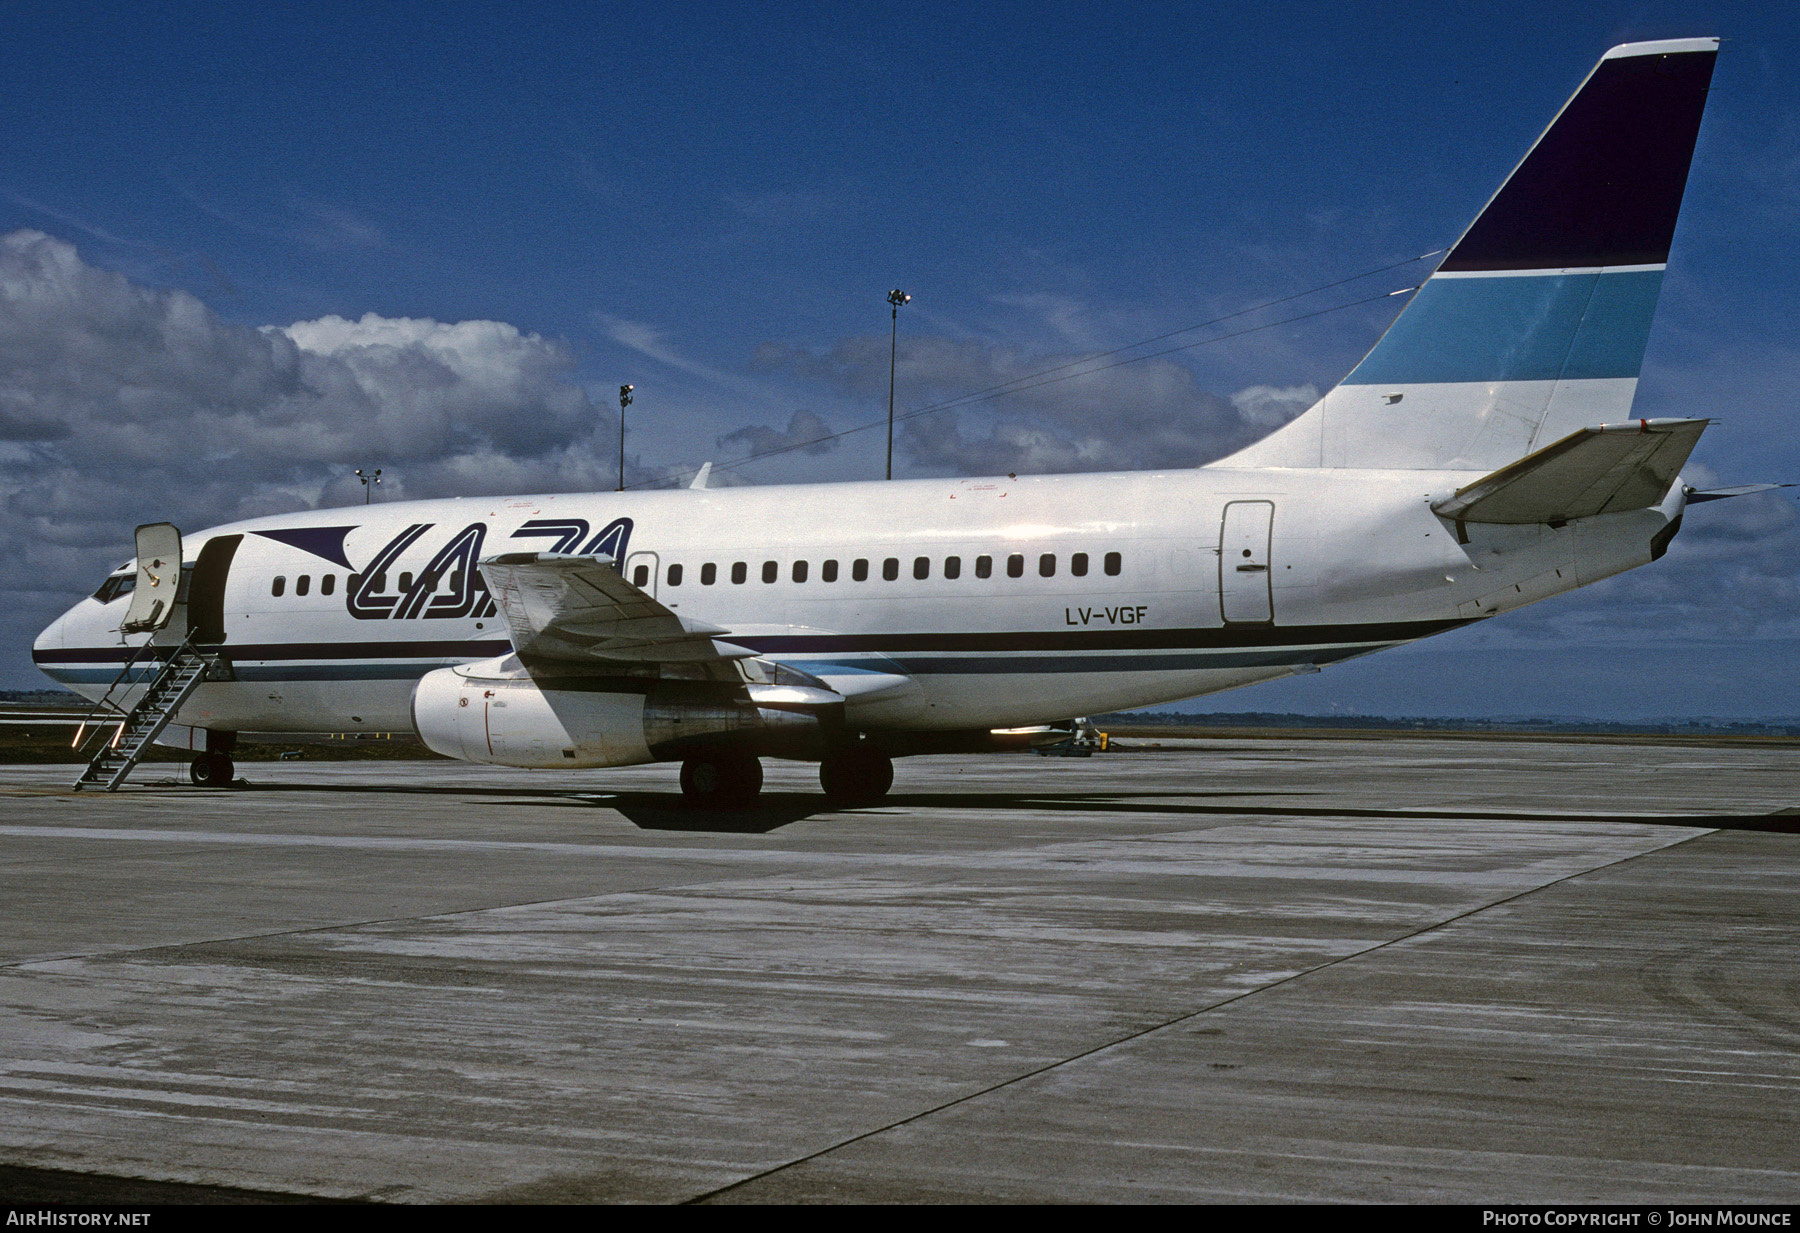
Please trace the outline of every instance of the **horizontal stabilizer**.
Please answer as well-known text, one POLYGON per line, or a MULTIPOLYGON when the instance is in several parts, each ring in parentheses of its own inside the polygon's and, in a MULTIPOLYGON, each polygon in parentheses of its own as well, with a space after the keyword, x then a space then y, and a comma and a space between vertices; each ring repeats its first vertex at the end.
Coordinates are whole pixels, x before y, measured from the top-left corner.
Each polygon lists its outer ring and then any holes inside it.
POLYGON ((478 565, 509 628, 514 649, 522 658, 606 664, 699 663, 745 659, 755 652, 716 640, 730 631, 680 616, 622 577, 610 558, 551 553, 518 552, 489 557, 478 565))
POLYGON ((1432 504, 1439 515, 1462 522, 1558 525, 1568 520, 1653 507, 1663 500, 1710 419, 1655 419, 1583 428, 1432 504))

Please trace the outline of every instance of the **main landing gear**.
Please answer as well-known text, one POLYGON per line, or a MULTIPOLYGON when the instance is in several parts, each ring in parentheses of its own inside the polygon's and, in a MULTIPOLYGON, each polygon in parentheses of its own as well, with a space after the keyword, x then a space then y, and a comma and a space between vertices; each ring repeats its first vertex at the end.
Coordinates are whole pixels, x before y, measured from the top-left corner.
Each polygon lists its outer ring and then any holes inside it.
POLYGON ((714 809, 743 808, 753 803, 761 790, 763 777, 760 761, 754 756, 737 750, 721 749, 700 754, 683 761, 680 777, 681 790, 688 802, 697 806, 714 809))
MULTIPOLYGON (((692 805, 708 809, 725 810, 745 808, 754 804, 763 784, 761 762, 753 755, 730 748, 700 753, 683 761, 679 779, 684 797, 692 805)), ((820 784, 827 798, 834 806, 849 807, 873 804, 887 795, 893 784, 893 762, 884 752, 864 746, 853 746, 829 754, 820 762, 820 784)))
POLYGON ((195 786, 211 788, 226 788, 231 786, 235 773, 235 764, 227 753, 209 752, 195 757, 190 766, 190 780, 195 786))
POLYGON ((891 758, 878 750, 862 746, 854 746, 825 756, 820 765, 820 782, 825 795, 833 805, 852 806, 873 804, 886 796, 892 786, 894 774, 891 758))

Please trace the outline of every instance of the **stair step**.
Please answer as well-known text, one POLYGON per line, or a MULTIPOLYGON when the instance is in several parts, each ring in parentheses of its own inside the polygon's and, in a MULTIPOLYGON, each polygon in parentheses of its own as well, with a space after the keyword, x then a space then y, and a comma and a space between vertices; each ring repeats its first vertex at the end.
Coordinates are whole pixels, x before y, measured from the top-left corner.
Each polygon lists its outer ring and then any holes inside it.
POLYGON ((137 764, 155 737, 180 705, 205 678, 213 664, 184 642, 165 659, 143 666, 128 662, 105 696, 108 701, 120 684, 147 686, 137 705, 108 719, 102 723, 119 723, 118 729, 93 755, 76 786, 106 781, 108 791, 116 789, 137 764))

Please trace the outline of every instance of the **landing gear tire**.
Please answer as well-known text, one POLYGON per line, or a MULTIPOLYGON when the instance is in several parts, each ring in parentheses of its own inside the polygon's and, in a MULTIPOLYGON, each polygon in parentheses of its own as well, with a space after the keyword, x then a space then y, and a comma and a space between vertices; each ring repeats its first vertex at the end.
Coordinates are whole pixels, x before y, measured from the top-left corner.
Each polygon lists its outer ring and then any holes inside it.
POLYGON ((717 751, 684 760, 680 776, 682 792, 689 804, 712 809, 738 809, 753 804, 762 788, 763 776, 760 760, 751 755, 735 751, 717 751))
POLYGON ((826 796, 834 805, 851 806, 872 804, 886 796, 893 783, 893 765, 891 759, 877 750, 859 747, 838 752, 827 756, 820 764, 820 783, 826 796))
POLYGON ((195 786, 211 788, 225 788, 231 785, 235 772, 234 763, 229 756, 218 753, 208 753, 195 757, 190 766, 190 780, 195 786))

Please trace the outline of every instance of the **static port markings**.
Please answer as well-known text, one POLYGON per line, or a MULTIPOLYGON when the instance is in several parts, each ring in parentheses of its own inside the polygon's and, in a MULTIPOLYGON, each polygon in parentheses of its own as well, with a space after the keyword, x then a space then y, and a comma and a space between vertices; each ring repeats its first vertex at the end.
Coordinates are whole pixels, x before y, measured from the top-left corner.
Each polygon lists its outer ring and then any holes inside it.
POLYGON ((1065 608, 1065 624, 1071 626, 1084 626, 1101 624, 1112 625, 1135 625, 1144 623, 1147 605, 1096 608, 1065 608))

